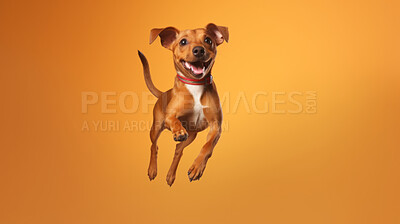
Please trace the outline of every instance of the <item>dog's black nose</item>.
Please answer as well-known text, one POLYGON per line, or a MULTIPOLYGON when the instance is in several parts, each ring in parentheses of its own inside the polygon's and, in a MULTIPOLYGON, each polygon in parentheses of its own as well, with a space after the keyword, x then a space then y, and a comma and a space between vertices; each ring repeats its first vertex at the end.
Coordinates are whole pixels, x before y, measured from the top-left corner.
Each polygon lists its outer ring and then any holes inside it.
POLYGON ((199 46, 195 47, 194 47, 192 51, 194 56, 199 58, 204 56, 205 53, 205 49, 203 47, 199 46))

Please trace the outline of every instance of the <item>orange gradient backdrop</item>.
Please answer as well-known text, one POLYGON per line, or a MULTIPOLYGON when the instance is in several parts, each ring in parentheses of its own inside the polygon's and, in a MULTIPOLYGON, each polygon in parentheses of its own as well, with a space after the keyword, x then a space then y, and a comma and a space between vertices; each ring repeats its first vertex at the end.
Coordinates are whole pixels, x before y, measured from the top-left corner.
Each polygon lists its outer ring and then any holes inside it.
MULTIPOLYGON (((0 163, 1 184, 0 199, 0 223, 275 223, 399 223, 399 162, 400 66, 399 3, 395 1, 178 1, 1 1, 0 6, 0 61, 2 102, 1 111, 2 137, 0 163), (171 134, 166 130, 159 139, 158 177, 150 183, 147 176, 150 142, 148 131, 82 131, 83 121, 121 121, 152 121, 151 109, 140 99, 139 110, 134 113, 122 113, 118 103, 109 107, 117 109, 115 113, 101 113, 101 103, 88 106, 88 113, 82 113, 81 92, 115 92, 116 96, 108 97, 117 101, 122 92, 132 91, 140 96, 147 92, 137 51, 141 50, 149 59, 154 84, 163 91, 172 87, 175 72, 172 63, 171 52, 161 47, 158 40, 152 45, 148 44, 150 28, 174 26, 180 29, 203 27, 210 22, 230 28, 230 42, 220 45, 213 73, 220 94, 230 93, 230 105, 224 104, 224 121, 228 124, 200 181, 189 183, 186 172, 206 140, 205 131, 185 151, 177 172, 177 178, 172 188, 167 185, 165 179, 175 148, 171 134), (277 98, 285 101, 293 90, 304 94, 297 99, 304 104, 305 91, 317 91, 317 113, 272 113, 272 92, 287 92, 277 98), (256 113, 251 105, 248 110, 241 101, 236 112, 232 112, 235 101, 242 91, 250 104, 252 95, 261 91, 269 95, 257 98, 256 106, 262 107, 266 101, 270 109, 268 113, 256 113)), ((294 104, 283 103, 281 109, 290 109, 294 104)), ((127 97, 127 105, 132 104, 127 97)))

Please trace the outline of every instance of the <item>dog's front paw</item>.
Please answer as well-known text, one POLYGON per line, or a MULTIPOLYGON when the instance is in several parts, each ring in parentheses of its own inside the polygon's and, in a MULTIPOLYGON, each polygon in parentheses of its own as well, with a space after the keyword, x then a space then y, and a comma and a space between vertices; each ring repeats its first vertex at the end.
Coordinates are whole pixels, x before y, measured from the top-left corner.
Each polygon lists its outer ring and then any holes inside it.
POLYGON ((206 163, 207 161, 203 159, 196 159, 188 171, 188 176, 190 181, 197 180, 199 180, 201 176, 202 176, 206 166, 206 163))
POLYGON ((173 133, 173 137, 175 141, 179 141, 181 142, 186 140, 188 136, 188 134, 184 128, 178 131, 174 132, 173 133))

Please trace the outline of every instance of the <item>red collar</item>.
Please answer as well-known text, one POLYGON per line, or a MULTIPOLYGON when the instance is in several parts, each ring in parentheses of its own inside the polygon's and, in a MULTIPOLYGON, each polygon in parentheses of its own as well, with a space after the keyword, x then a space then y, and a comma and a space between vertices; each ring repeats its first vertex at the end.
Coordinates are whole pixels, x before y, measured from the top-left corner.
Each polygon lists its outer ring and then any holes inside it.
POLYGON ((206 75, 206 76, 201 79, 192 79, 182 76, 178 74, 177 73, 177 78, 182 82, 186 84, 195 85, 202 85, 211 84, 213 80, 213 78, 211 74, 206 75))

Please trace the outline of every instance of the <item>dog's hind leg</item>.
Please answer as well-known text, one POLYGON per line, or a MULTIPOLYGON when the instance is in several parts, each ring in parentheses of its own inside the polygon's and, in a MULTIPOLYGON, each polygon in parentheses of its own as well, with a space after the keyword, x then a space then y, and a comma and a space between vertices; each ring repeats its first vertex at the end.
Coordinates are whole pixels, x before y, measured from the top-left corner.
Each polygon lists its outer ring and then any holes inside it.
POLYGON ((149 166, 148 171, 148 175, 150 180, 152 180, 156 177, 157 173, 157 156, 158 150, 157 141, 161 133, 164 129, 164 125, 163 118, 161 114, 159 114, 155 111, 153 115, 153 123, 150 132, 150 136, 152 144, 151 147, 151 153, 149 166))
POLYGON ((183 149, 193 142, 197 135, 197 132, 189 132, 188 138, 184 141, 176 145, 176 148, 173 160, 170 168, 166 178, 167 183, 171 186, 174 182, 177 168, 183 153, 183 149))

